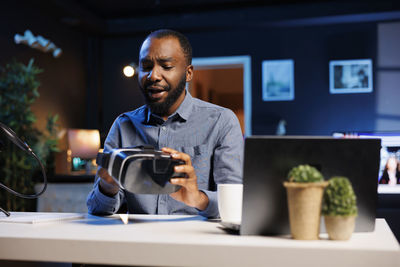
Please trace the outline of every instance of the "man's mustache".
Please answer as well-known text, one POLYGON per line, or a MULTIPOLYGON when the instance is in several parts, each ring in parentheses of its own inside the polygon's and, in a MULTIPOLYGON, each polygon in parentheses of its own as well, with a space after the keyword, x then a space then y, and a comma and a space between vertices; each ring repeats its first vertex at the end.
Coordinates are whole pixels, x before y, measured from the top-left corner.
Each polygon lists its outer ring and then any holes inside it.
POLYGON ((160 85, 156 83, 152 82, 145 82, 144 87, 145 90, 161 90, 170 91, 170 87, 168 85, 166 86, 160 85))

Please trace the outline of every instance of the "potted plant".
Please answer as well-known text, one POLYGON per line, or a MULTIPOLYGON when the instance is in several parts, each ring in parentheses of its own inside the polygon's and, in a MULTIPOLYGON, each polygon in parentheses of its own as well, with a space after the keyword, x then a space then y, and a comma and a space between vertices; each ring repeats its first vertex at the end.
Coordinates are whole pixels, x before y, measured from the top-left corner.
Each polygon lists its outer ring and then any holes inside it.
POLYGON ((323 196, 323 202, 322 213, 324 216, 325 225, 330 239, 335 240, 348 240, 351 236, 355 227, 355 219, 357 215, 356 195, 355 194, 351 183, 348 178, 336 176, 331 178, 323 196))
POLYGON ((321 207, 324 188, 329 184, 324 179, 321 173, 314 167, 307 165, 300 165, 290 170, 288 177, 288 181, 284 182, 287 192, 289 215, 291 234, 294 239, 307 240, 315 240, 319 239, 320 222, 321 214, 321 207))
MULTIPOLYGON (((58 150, 57 145, 58 141, 57 134, 57 115, 48 117, 47 122, 46 131, 40 131, 33 126, 37 118, 31 109, 31 106, 39 96, 38 88, 40 84, 37 75, 43 71, 35 66, 32 58, 27 65, 26 65, 15 60, 10 63, 0 67, 0 121, 13 129, 16 134, 24 141, 28 143, 44 164, 49 168, 52 163, 51 158, 51 154, 58 150)), ((5 136, 0 136, 0 183, 5 185, 22 194, 34 194, 35 171, 40 169, 34 158, 29 155, 14 145, 5 136)), ((36 211, 35 201, 17 197, 4 191, 0 193, 0 206, 10 211, 36 211)))

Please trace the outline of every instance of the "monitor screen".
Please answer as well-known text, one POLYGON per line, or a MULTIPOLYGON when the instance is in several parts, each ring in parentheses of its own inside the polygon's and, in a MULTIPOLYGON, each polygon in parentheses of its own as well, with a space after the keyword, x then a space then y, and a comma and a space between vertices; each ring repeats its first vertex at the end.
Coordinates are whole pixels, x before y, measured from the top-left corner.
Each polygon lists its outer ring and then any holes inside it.
POLYGON ((380 164, 379 176, 377 177, 378 187, 378 193, 383 194, 400 194, 400 131, 398 132, 376 132, 338 133, 334 133, 334 137, 343 138, 377 138, 381 139, 380 164))

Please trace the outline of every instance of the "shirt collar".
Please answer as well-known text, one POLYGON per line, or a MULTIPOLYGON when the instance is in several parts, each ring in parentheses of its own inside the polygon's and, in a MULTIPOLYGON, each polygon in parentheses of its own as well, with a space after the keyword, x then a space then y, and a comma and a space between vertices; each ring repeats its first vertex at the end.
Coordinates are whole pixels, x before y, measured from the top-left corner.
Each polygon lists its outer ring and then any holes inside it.
MULTIPOLYGON (((192 109, 193 98, 190 93, 186 90, 186 94, 184 99, 183 101, 175 113, 179 115, 180 117, 186 121, 187 121, 191 113, 192 109)), ((175 114, 171 115, 174 116, 175 114)))
MULTIPOLYGON (((192 109, 193 98, 190 93, 186 90, 186 94, 184 99, 180 106, 178 108, 175 113, 168 117, 170 118, 174 117, 178 115, 183 119, 187 121, 191 113, 192 109)), ((160 119, 163 123, 163 119, 159 116, 155 114, 151 113, 151 112, 148 106, 146 106, 147 115, 145 121, 147 124, 151 124, 153 122, 160 122, 160 119)))

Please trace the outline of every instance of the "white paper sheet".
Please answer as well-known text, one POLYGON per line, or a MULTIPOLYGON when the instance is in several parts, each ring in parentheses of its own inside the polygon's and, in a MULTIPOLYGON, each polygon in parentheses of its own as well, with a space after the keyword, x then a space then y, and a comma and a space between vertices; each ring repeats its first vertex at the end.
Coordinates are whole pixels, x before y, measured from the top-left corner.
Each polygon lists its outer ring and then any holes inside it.
POLYGON ((85 214, 79 213, 56 213, 52 212, 44 213, 36 213, 14 212, 10 212, 11 214, 8 218, 5 214, 0 215, 0 222, 17 223, 24 223, 31 224, 42 223, 57 222, 61 221, 68 220, 80 219, 85 218, 85 214))

